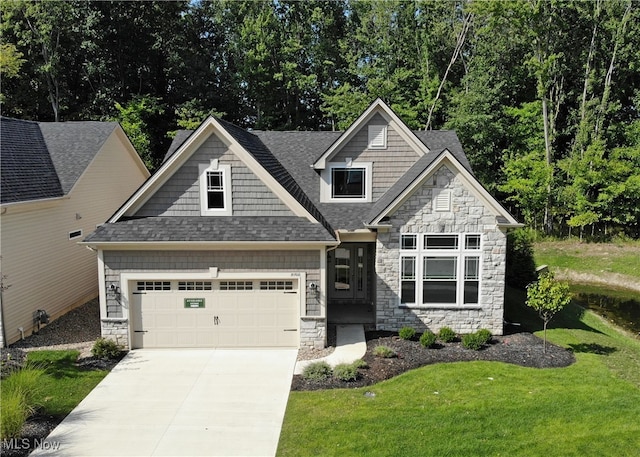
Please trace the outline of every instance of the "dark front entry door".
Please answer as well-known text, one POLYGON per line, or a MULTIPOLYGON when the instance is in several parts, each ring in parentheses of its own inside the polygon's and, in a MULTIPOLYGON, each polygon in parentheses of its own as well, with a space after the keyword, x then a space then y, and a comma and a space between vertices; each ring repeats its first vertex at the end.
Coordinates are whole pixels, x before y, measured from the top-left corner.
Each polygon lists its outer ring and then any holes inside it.
POLYGON ((364 243, 354 243, 350 244, 343 244, 334 250, 330 251, 328 259, 329 275, 329 300, 335 303, 343 302, 348 303, 365 303, 370 301, 369 286, 370 261, 368 245, 364 243))

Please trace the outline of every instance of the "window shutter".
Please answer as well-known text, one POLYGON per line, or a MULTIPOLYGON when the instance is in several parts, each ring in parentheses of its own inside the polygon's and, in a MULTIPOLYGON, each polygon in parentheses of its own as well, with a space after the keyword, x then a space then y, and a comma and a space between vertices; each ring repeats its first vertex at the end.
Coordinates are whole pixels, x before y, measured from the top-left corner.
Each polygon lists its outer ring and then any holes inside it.
POLYGON ((368 136, 369 148, 383 149, 387 147, 387 125, 368 125, 368 136))
POLYGON ((434 211, 451 211, 451 190, 442 190, 435 194, 434 203, 434 211))

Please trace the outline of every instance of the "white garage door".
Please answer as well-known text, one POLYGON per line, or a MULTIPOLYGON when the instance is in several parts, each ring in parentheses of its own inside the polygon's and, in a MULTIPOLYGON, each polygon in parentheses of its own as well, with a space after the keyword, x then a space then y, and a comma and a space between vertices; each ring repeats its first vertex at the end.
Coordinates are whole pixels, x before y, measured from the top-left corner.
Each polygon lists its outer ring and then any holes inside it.
POLYGON ((132 348, 188 347, 193 348, 228 347, 299 347, 299 305, 298 280, 262 280, 169 281, 134 281, 130 284, 131 296, 131 322, 133 333, 132 348))

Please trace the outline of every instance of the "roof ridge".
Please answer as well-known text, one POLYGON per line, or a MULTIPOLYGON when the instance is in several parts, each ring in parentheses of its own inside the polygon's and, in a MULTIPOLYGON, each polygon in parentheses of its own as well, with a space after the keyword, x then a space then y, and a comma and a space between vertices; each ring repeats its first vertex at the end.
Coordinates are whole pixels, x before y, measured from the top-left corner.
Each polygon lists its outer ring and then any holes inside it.
POLYGON ((327 229, 332 236, 335 236, 335 231, 328 221, 300 186, 287 169, 271 151, 258 136, 249 131, 227 121, 217 119, 223 128, 239 142, 241 146, 247 150, 260 164, 264 169, 284 187, 291 196, 295 199, 321 224, 327 229), (244 139, 249 139, 257 145, 257 149, 252 148, 253 145, 247 143, 244 139), (262 154, 267 154, 273 162, 269 163, 262 154), (226 127, 230 126, 231 130, 226 127), (241 137, 235 135, 241 135, 241 137))

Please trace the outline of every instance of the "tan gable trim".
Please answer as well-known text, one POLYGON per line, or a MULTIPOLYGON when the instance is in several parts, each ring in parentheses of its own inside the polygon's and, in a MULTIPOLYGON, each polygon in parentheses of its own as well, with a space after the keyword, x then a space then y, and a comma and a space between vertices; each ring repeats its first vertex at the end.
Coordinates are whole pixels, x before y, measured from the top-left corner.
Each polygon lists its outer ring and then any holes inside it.
POLYGON ((325 169, 328 163, 361 129, 366 127, 375 114, 380 114, 393 129, 421 156, 429 152, 429 149, 416 136, 408 127, 391 109, 391 108, 378 97, 369 107, 320 158, 313 164, 313 168, 318 169, 325 169))
POLYGON ((168 180, 199 148, 212 134, 223 142, 236 157, 246 165, 249 170, 255 174, 296 216, 303 217, 314 223, 319 222, 241 145, 225 130, 215 118, 209 116, 198 128, 176 151, 162 166, 112 217, 108 222, 116 222, 123 217, 134 215, 168 180))
POLYGON ((482 185, 453 155, 450 151, 444 150, 439 157, 390 204, 367 226, 374 227, 381 223, 382 219, 394 213, 416 190, 424 185, 428 185, 431 178, 436 171, 442 166, 446 166, 460 178, 464 186, 468 188, 482 203, 486 207, 498 218, 496 222, 498 226, 510 228, 522 227, 524 225, 517 222, 513 217, 482 185))

